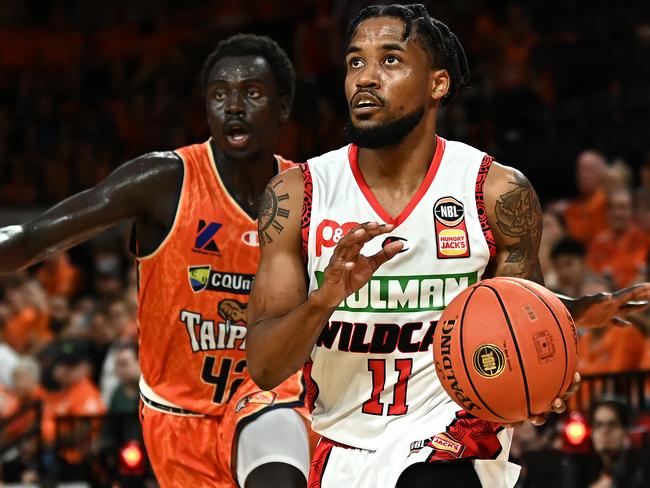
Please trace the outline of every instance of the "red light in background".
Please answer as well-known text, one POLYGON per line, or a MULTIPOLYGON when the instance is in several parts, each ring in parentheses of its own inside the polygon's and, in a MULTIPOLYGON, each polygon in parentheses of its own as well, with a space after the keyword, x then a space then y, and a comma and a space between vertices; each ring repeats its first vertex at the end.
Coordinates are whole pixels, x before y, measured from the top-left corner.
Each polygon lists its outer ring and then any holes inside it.
POLYGON ((122 448, 120 452, 120 457, 124 465, 129 469, 135 469, 139 467, 143 460, 143 454, 142 449, 138 443, 134 441, 131 441, 122 448))
POLYGON ((575 419, 568 421, 564 428, 567 439, 569 443, 575 446, 582 444, 586 438, 588 434, 587 427, 583 421, 575 419))

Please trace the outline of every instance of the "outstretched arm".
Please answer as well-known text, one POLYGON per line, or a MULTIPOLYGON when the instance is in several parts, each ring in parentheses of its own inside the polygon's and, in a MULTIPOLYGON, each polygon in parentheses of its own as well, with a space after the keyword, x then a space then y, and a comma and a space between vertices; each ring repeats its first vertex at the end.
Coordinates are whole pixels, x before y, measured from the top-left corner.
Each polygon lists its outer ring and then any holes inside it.
POLYGON ((94 236, 122 220, 135 217, 154 218, 162 218, 158 210, 160 200, 177 191, 181 165, 177 156, 171 152, 146 154, 122 165, 96 186, 66 199, 37 217, 21 225, 12 225, 0 229, 0 273, 8 273, 28 266, 42 260, 50 254, 69 248, 94 236))
MULTIPOLYGON (((493 163, 486 182, 486 202, 489 222, 497 244, 497 252, 491 276, 515 276, 534 281, 543 285, 544 281, 538 256, 542 232, 542 213, 538 198, 530 183, 524 175, 517 170, 493 163)), ((592 327, 612 324, 619 325, 629 324, 621 316, 645 308, 650 294, 650 284, 641 284, 611 293, 601 293, 575 298, 558 295, 571 314, 579 327, 592 327)))
POLYGON ((303 195, 303 181, 300 169, 294 168, 277 175, 268 185, 260 205, 259 218, 259 238, 261 245, 261 259, 248 307, 247 365, 252 378, 263 389, 272 389, 300 368, 307 360, 325 324, 337 306, 348 296, 363 286, 379 266, 399 252, 402 242, 391 243, 375 255, 367 257, 360 254, 363 245, 374 237, 392 230, 393 226, 383 226, 376 223, 367 223, 356 227, 338 242, 328 266, 324 271, 324 279, 319 289, 308 295, 308 281, 301 255, 302 240, 300 227, 303 195), (280 211, 280 201, 284 210, 280 211))

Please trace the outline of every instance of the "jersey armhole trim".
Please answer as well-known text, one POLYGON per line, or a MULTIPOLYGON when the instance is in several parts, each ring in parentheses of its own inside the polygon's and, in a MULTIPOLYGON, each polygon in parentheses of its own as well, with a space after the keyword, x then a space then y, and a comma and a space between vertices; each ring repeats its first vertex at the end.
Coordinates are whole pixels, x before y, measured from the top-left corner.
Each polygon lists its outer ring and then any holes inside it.
POLYGON ((491 165, 494 160, 491 156, 485 154, 480 165, 477 176, 475 187, 475 199, 479 222, 485 239, 489 249, 490 257, 493 258, 496 256, 496 243, 488 221, 484 197, 484 192, 483 188, 491 165))
POLYGON ((307 267, 308 263, 309 232, 311 219, 313 196, 313 182, 308 162, 299 165, 302 171, 304 187, 303 194, 303 202, 301 220, 301 226, 302 246, 301 251, 303 262, 307 267))
POLYGON ((135 255, 137 261, 145 261, 154 258, 158 253, 162 251, 173 235, 178 225, 184 204, 184 196, 188 178, 187 170, 188 164, 183 156, 178 151, 172 151, 179 159, 181 163, 181 175, 182 181, 180 187, 180 192, 172 225, 165 237, 155 250, 148 254, 141 256, 135 255))

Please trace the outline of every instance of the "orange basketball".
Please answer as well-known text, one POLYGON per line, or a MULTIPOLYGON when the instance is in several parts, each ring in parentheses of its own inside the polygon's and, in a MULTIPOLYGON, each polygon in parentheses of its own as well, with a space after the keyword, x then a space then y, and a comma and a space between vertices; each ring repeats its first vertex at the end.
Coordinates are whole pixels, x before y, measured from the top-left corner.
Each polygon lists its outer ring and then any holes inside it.
POLYGON ((550 409, 553 400, 564 393, 570 385, 577 365, 577 335, 574 322, 565 306, 552 292, 537 284, 523 279, 501 277, 482 281, 465 290, 454 299, 444 311, 435 330, 434 347, 434 358, 438 376, 444 388, 451 398, 469 413, 486 420, 499 423, 517 422, 550 409))

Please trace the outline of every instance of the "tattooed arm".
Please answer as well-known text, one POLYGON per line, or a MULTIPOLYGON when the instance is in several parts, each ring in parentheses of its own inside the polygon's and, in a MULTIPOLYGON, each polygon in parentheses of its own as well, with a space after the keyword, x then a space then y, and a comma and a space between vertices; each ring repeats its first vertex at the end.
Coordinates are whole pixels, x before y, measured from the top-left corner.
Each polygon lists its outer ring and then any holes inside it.
POLYGON ((315 342, 330 311, 315 306, 307 296, 308 287, 302 255, 301 221, 303 201, 303 178, 300 168, 292 168, 275 177, 267 186, 260 202, 258 224, 261 258, 247 309, 248 331, 246 344, 248 369, 253 380, 263 389, 272 389, 301 368, 307 360, 315 342))
POLYGON ((497 248, 496 255, 490 271, 490 276, 510 276, 524 278, 544 285, 544 282, 538 255, 542 231, 542 212, 538 198, 528 179, 519 171, 493 162, 488 175, 485 186, 485 197, 489 223, 495 239, 497 248))

